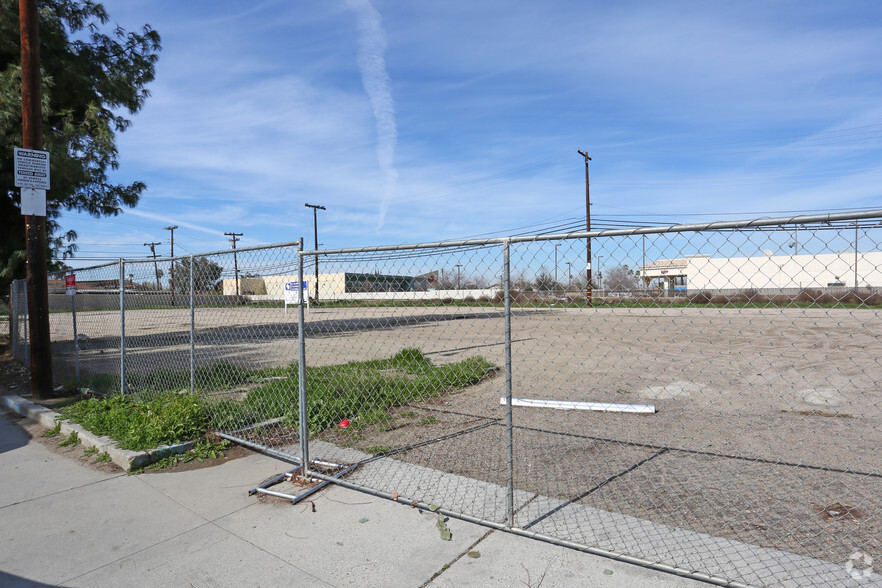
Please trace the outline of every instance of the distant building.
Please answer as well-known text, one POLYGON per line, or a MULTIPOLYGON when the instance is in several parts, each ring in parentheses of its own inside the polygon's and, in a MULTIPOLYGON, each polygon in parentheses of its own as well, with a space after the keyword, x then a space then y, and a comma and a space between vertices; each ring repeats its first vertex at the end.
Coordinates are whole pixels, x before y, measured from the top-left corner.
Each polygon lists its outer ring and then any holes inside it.
MULTIPOLYGON (((426 292, 434 273, 419 276, 393 275, 374 273, 342 272, 344 273, 320 274, 318 278, 320 298, 326 298, 335 294, 397 292, 426 292)), ((241 294, 283 297, 286 283, 298 281, 297 276, 270 276, 259 278, 239 278, 239 290, 241 294)), ((236 295, 236 282, 234 278, 223 279, 223 294, 228 295, 236 295)), ((303 277, 308 286, 310 296, 315 297, 315 275, 308 275, 303 277)))
POLYGON ((857 258, 852 250, 834 254, 802 255, 765 255, 752 257, 713 258, 708 255, 692 255, 681 258, 657 260, 639 267, 637 273, 640 278, 657 281, 660 290, 672 294, 678 291, 723 290, 774 290, 837 287, 882 287, 882 252, 857 253, 857 258))

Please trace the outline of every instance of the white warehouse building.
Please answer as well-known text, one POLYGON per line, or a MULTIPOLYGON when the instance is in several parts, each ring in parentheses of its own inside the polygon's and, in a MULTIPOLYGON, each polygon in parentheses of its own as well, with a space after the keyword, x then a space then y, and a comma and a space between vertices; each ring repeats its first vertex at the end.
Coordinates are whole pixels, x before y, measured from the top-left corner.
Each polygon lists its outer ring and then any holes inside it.
POLYGON ((666 292, 708 290, 775 290, 813 288, 842 287, 855 288, 882 287, 882 252, 875 251, 855 254, 853 250, 834 254, 800 255, 765 255, 752 257, 713 258, 708 255, 691 255, 675 259, 661 259, 640 267, 637 273, 642 279, 659 281, 659 289, 666 292))

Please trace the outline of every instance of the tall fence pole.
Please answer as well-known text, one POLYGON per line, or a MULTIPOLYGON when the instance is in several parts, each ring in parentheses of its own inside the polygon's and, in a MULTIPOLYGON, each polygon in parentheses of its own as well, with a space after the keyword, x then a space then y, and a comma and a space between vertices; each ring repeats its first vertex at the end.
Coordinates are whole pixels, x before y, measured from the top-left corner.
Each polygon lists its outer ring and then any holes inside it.
POLYGON ((510 267, 510 241, 506 240, 503 245, 504 255, 504 303, 505 359, 506 417, 507 461, 507 484, 506 513, 509 528, 514 526, 514 466, 513 443, 512 394, 511 336, 511 300, 510 267))
POLYGON ((303 477, 308 476, 309 453, 308 440, 306 370, 306 359, 305 346, 306 342, 305 331, 304 296, 302 287, 304 276, 303 257, 302 253, 303 247, 303 240, 301 236, 298 248, 298 282, 299 294, 298 317, 298 368, 299 390, 299 420, 300 452, 303 477))
POLYGON ((78 334, 77 330, 76 315, 76 295, 75 292, 71 295, 72 321, 75 361, 75 380, 78 388, 80 385, 80 371, 79 348, 78 334))
POLYGON ((195 394, 195 300, 194 255, 190 254, 189 283, 190 322, 190 392, 195 394))
POLYGON ((126 389, 126 362, 125 355, 126 351, 125 338, 125 263, 124 259, 120 258, 119 263, 119 288, 120 296, 119 300, 120 306, 120 393, 125 395, 126 389))

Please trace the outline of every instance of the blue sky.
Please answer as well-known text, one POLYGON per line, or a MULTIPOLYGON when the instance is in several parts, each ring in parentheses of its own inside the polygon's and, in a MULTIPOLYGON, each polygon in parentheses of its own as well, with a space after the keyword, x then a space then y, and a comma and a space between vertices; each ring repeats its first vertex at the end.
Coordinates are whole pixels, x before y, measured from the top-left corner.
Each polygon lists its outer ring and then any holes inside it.
POLYGON ((428 241, 575 226, 584 216, 584 164, 577 148, 591 154, 592 216, 597 227, 619 219, 640 224, 765 216, 782 211, 882 208, 882 6, 877 2, 540 2, 397 2, 376 0, 264 1, 105 0, 112 23, 132 30, 148 22, 163 35, 163 47, 149 101, 118 140, 121 166, 111 177, 121 182, 144 181, 148 187, 139 205, 114 218, 97 219, 66 213, 61 225, 79 231, 81 248, 73 266, 97 264, 97 258, 146 256, 145 241, 160 241, 157 252, 167 256, 169 233, 161 228, 174 223, 176 254, 229 248, 224 232, 244 233, 240 246, 306 239, 313 246, 312 212, 303 203, 319 204, 319 241, 329 248, 428 241))

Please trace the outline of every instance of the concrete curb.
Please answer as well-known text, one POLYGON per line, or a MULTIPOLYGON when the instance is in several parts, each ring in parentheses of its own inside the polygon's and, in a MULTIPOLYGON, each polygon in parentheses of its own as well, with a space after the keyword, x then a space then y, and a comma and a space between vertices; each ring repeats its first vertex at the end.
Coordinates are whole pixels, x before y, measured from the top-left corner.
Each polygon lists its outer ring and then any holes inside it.
POLYGON ((53 428, 59 420, 61 424, 60 433, 68 437, 72 432, 76 432, 82 444, 86 447, 95 447, 100 451, 105 451, 110 455, 113 462, 127 471, 144 467, 159 460, 172 455, 184 453, 194 447, 196 441, 191 441, 180 444, 163 446, 147 451, 132 451, 118 448, 115 441, 105 436, 98 436, 86 430, 81 426, 62 419, 59 414, 47 408, 29 401, 17 395, 0 396, 0 403, 8 410, 30 419, 48 428, 53 428))

